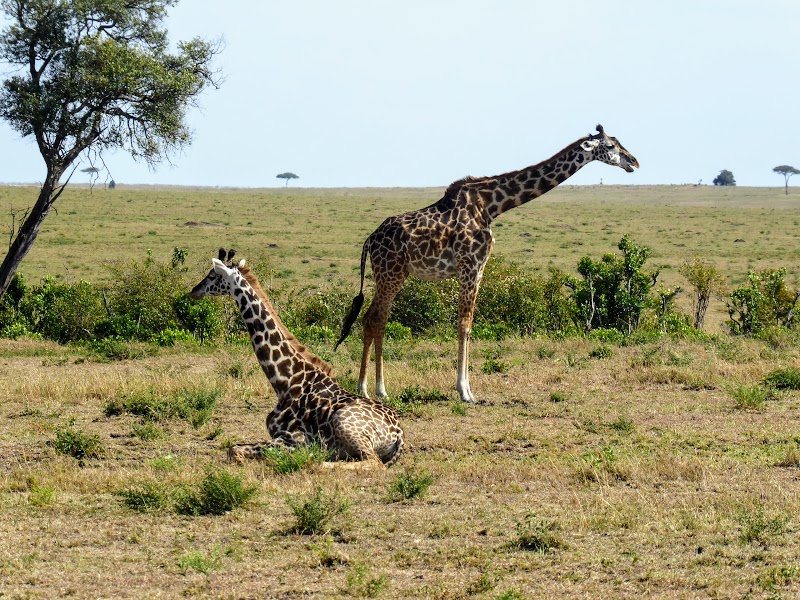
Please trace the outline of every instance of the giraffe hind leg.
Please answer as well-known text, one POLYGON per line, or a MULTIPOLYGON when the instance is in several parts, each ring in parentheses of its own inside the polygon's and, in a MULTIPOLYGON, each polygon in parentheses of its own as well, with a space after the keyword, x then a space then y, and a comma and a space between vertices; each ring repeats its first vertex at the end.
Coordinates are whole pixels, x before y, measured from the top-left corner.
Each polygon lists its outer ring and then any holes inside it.
MULTIPOLYGON (((392 303, 405 279, 405 274, 390 280, 383 276, 376 276, 376 292, 372 302, 363 319, 364 339, 364 350, 359 381, 359 391, 366 395, 367 385, 367 370, 369 363, 369 347, 374 341, 375 349, 375 368, 376 374, 375 389, 377 397, 384 398, 388 396, 385 389, 383 370, 383 359, 382 352, 384 335, 392 303)), ((373 271, 375 267, 373 262, 373 271)))

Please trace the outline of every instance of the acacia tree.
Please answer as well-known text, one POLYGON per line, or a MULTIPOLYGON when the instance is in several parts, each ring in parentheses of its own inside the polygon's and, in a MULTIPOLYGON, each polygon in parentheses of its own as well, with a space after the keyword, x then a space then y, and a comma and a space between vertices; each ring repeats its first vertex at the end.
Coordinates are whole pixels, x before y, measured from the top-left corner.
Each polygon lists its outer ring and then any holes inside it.
POLYGON ((732 172, 728 170, 722 169, 718 175, 714 178, 713 183, 716 186, 737 186, 732 172))
POLYGON ((299 178, 299 176, 293 173, 289 172, 287 172, 276 175, 276 178, 281 178, 286 180, 286 185, 288 188, 288 184, 291 179, 295 179, 299 178))
POLYGON ((177 44, 177 49, 171 52, 163 22, 168 8, 178 0, 0 0, 0 6, 10 24, 0 34, 0 59, 18 68, 0 88, 0 115, 23 137, 33 136, 47 169, 38 197, 18 231, 0 268, 0 298, 5 293, 16 270, 33 245, 41 225, 68 182, 73 170, 61 181, 74 162, 92 152, 101 157, 104 151, 121 148, 154 167, 191 141, 191 133, 185 121, 185 113, 205 87, 217 85, 211 65, 219 45, 199 38, 177 44))
POLYGON ((785 194, 788 195, 788 181, 791 176, 796 174, 800 174, 800 170, 788 165, 781 165, 773 168, 773 172, 783 175, 785 179, 785 194))

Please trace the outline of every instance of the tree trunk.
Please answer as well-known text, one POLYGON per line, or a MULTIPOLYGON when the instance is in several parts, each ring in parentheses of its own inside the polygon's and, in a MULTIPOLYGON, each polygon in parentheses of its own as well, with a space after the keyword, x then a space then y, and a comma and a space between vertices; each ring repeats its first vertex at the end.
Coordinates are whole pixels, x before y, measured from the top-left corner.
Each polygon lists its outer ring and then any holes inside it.
POLYGON ((2 298, 9 286, 13 277, 19 266, 30 250, 38 234, 41 225, 48 213, 53 203, 60 193, 57 187, 62 171, 54 171, 49 173, 41 189, 36 203, 27 218, 20 227, 7 255, 0 266, 0 299, 2 298))

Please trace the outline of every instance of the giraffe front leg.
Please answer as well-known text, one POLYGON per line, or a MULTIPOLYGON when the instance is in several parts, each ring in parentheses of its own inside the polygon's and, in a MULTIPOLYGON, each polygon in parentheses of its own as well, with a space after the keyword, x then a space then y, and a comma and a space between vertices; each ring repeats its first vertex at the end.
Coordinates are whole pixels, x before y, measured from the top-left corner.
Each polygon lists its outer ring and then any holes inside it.
POLYGON ((482 274, 483 265, 477 270, 462 268, 459 275, 460 282, 459 301, 458 338, 459 336, 456 389, 464 402, 475 403, 476 399, 471 390, 469 380, 469 347, 471 328, 473 319, 475 304, 482 274))
POLYGON ((470 328, 462 328, 460 324, 459 329, 458 364, 457 371, 456 389, 460 396, 462 401, 475 404, 476 400, 471 390, 469 380, 469 344, 470 328))
POLYGON ((264 458, 266 452, 271 448, 293 448, 305 442, 305 438, 300 434, 292 434, 285 436, 262 442, 242 444, 237 444, 230 447, 228 451, 228 461, 238 464, 242 464, 247 460, 260 460, 264 458))

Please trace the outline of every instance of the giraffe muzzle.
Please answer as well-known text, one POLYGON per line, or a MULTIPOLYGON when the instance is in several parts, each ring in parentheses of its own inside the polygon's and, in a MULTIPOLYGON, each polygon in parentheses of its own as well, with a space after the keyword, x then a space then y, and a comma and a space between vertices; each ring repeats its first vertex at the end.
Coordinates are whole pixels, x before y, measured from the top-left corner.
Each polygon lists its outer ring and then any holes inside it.
POLYGON ((622 154, 620 157, 621 161, 621 165, 624 170, 629 173, 634 172, 634 167, 639 168, 640 166, 636 158, 630 155, 626 155, 622 154))

